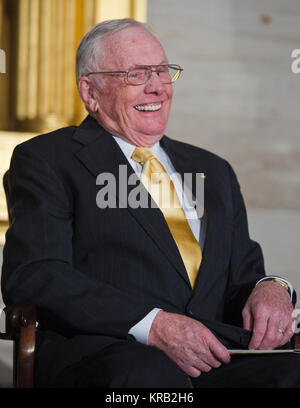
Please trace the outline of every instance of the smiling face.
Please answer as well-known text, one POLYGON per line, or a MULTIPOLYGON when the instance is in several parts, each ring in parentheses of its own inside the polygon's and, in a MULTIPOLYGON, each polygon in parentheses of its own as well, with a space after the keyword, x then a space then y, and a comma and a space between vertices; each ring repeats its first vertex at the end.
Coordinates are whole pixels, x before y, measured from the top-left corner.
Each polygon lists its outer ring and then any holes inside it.
MULTIPOLYGON (((172 84, 163 84, 156 73, 152 73, 150 80, 144 84, 136 86, 127 84, 124 75, 92 75, 88 78, 84 77, 79 81, 85 81, 84 86, 79 86, 80 90, 89 85, 89 92, 92 96, 88 103, 83 91, 81 94, 88 109, 103 127, 112 134, 118 136, 134 145, 150 147, 158 141, 163 135, 167 125, 173 92, 172 84), (96 84, 99 80, 104 84, 100 87, 96 84)), ((98 71, 123 71, 138 65, 159 65, 168 62, 164 50, 156 38, 144 28, 139 26, 130 26, 102 39, 102 53, 98 71)))

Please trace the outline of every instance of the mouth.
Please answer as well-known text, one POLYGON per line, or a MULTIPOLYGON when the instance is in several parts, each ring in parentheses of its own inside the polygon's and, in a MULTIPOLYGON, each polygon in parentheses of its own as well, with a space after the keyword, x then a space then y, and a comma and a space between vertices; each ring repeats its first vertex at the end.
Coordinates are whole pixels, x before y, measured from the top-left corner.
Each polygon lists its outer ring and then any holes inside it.
POLYGON ((158 103, 154 104, 155 103, 149 103, 151 104, 146 104, 138 105, 134 106, 135 109, 139 111, 150 112, 159 111, 162 107, 162 103, 158 103))

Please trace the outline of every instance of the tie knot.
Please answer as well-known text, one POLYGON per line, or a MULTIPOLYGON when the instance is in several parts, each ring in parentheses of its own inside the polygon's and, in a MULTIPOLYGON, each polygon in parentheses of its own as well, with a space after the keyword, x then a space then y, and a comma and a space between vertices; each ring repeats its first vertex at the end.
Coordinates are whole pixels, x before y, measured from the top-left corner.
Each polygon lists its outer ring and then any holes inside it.
POLYGON ((154 158, 155 158, 155 156, 151 150, 151 149, 143 147, 136 147, 134 151, 131 156, 133 160, 137 161, 139 163, 143 166, 146 162, 154 158))

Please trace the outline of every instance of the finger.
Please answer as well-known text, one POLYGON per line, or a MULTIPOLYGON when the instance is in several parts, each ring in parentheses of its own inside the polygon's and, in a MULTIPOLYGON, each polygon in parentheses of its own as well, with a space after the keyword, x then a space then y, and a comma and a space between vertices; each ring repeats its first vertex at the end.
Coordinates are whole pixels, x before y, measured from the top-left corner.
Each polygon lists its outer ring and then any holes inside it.
POLYGON ((287 343, 291 338, 294 334, 293 325, 293 319, 291 319, 289 323, 286 327, 282 336, 282 338, 279 344, 279 346, 281 346, 287 343))
POLYGON ((282 339, 278 345, 278 346, 282 346, 289 342, 289 341, 293 335, 293 331, 291 329, 287 329, 282 337, 282 339))
MULTIPOLYGON (((227 364, 230 362, 231 358, 229 353, 225 346, 215 338, 213 341, 211 341, 209 345, 212 356, 214 359, 214 364, 218 363, 222 363, 227 364)), ((218 365, 211 365, 216 368, 220 366, 218 365)))
POLYGON ((194 368, 196 368, 201 372, 206 372, 206 373, 210 371, 212 368, 212 366, 208 364, 207 365, 204 361, 200 360, 197 364, 198 365, 194 368))
POLYGON ((284 328, 286 325, 286 323, 284 324, 279 321, 275 318, 269 318, 265 334, 263 338, 259 347, 261 349, 273 349, 279 346, 280 342, 281 343, 284 332, 284 328))
POLYGON ((242 312, 243 322, 243 328, 247 330, 252 330, 253 324, 252 314, 250 312, 248 308, 244 308, 242 312))
POLYGON ((264 316, 259 316, 253 319, 253 332, 249 345, 249 349, 258 349, 265 335, 267 327, 268 319, 264 316))
POLYGON ((199 377, 201 375, 201 371, 197 368, 193 366, 185 366, 180 368, 189 376, 195 378, 199 377))
POLYGON ((216 368, 220 367, 221 363, 219 360, 217 360, 211 352, 210 350, 206 350, 208 351, 204 354, 199 355, 197 359, 197 363, 196 367, 197 367, 202 371, 208 372, 207 371, 207 369, 216 368))
POLYGON ((201 372, 196 366, 195 361, 191 361, 190 359, 186 360, 180 359, 174 359, 174 361, 180 368, 184 373, 191 377, 198 377, 201 373, 201 372))
POLYGON ((260 346, 261 349, 273 349, 280 346, 284 344, 288 341, 290 334, 292 331, 292 320, 290 319, 279 318, 277 314, 273 314, 268 321, 268 324, 266 332, 260 346))

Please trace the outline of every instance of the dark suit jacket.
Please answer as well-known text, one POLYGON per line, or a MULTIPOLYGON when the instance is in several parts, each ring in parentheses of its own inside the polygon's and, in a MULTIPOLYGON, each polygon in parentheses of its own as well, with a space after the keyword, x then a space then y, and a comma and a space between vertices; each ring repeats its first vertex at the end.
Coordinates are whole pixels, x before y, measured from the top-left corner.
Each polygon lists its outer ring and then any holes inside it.
POLYGON ((43 362, 45 377, 53 375, 60 369, 90 352, 120 339, 130 338, 128 330, 156 306, 170 312, 184 314, 207 322, 217 321, 240 325, 241 311, 245 301, 258 279, 264 276, 263 258, 259 245, 249 239, 245 207, 235 174, 227 162, 213 154, 199 148, 163 137, 161 143, 178 173, 205 173, 205 212, 207 216, 207 227, 203 258, 195 288, 191 288, 185 268, 161 211, 156 208, 114 208, 100 209, 96 204, 96 195, 100 188, 96 183, 97 175, 104 172, 114 173, 118 179, 119 165, 128 165, 128 176, 134 172, 116 142, 94 119, 89 117, 78 127, 70 127, 36 137, 16 147, 12 157, 8 180, 12 225, 7 233, 3 259, 2 288, 5 304, 35 303, 38 307, 39 321, 39 336, 38 361, 43 362))

